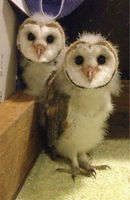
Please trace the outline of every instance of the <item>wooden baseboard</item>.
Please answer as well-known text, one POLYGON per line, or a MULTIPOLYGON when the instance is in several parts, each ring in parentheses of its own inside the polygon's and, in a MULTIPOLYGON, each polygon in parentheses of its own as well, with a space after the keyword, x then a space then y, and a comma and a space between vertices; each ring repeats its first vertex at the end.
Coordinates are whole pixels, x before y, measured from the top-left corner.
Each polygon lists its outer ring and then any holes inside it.
POLYGON ((21 93, 16 93, 18 94, 13 95, 10 99, 0 104, 0 200, 12 200, 15 196, 20 188, 27 175, 35 160, 41 148, 40 142, 40 138, 38 134, 37 111, 37 106, 35 102, 35 98, 26 95, 21 93))

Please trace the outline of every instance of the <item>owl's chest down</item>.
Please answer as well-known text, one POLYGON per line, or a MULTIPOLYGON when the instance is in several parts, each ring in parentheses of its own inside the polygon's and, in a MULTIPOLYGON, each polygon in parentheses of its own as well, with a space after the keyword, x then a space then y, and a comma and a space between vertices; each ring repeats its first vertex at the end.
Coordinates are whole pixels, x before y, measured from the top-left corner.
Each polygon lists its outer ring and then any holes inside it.
POLYGON ((38 96, 42 94, 43 92, 45 83, 47 79, 52 71, 56 70, 56 67, 55 66, 51 64, 35 63, 30 63, 25 69, 23 74, 23 78, 26 84, 28 90, 30 90, 30 93, 33 95, 38 95, 38 96))
POLYGON ((67 121, 68 125, 66 129, 62 135, 57 142, 57 149, 59 153, 65 156, 70 152, 68 151, 73 151, 78 153, 82 152, 86 152, 90 150, 99 143, 103 140, 104 134, 104 129, 106 120, 111 112, 112 112, 113 108, 111 101, 111 97, 109 93, 103 90, 95 93, 79 94, 78 96, 74 96, 70 98, 68 115, 67 117, 67 121))

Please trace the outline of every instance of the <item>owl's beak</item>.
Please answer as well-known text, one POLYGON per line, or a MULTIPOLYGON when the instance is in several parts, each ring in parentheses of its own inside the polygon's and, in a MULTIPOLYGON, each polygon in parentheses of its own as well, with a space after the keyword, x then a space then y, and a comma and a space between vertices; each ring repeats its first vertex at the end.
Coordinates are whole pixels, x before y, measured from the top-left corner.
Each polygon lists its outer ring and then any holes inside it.
POLYGON ((97 67, 93 67, 89 66, 87 67, 83 67, 82 70, 83 72, 86 76, 89 82, 91 82, 94 77, 99 70, 97 67))
POLYGON ((44 52, 46 48, 47 47, 45 47, 42 45, 38 45, 34 47, 36 53, 39 59, 41 56, 44 52))

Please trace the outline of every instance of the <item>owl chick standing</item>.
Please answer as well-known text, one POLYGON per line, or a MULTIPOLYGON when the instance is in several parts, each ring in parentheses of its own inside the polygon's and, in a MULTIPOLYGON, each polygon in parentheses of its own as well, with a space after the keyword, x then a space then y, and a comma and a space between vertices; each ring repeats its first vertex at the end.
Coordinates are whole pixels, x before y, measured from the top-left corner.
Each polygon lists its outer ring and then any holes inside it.
POLYGON ((22 56, 21 61, 21 65, 23 68, 23 72, 22 76, 26 86, 25 92, 28 94, 33 95, 40 96, 43 94, 44 90, 44 85, 46 81, 46 80, 52 71, 57 70, 62 64, 64 58, 65 46, 65 37, 64 32, 62 28, 58 23, 51 19, 51 17, 42 15, 37 13, 25 20, 19 29, 17 39, 17 44, 18 48, 21 53, 22 56))
POLYGON ((48 90, 48 97, 47 101, 48 105, 46 109, 46 125, 48 145, 53 153, 56 153, 71 160, 72 165, 72 169, 59 169, 59 171, 64 171, 70 173, 72 173, 73 177, 78 174, 87 175, 87 176, 94 175, 96 169, 105 169, 107 165, 95 166, 90 164, 86 154, 103 141, 105 133, 106 121, 113 110, 113 106, 111 98, 112 95, 118 95, 120 91, 120 79, 118 69, 118 57, 116 48, 103 37, 99 34, 84 33, 81 37, 68 48, 65 57, 64 66, 57 75, 52 82, 47 82, 48 90))

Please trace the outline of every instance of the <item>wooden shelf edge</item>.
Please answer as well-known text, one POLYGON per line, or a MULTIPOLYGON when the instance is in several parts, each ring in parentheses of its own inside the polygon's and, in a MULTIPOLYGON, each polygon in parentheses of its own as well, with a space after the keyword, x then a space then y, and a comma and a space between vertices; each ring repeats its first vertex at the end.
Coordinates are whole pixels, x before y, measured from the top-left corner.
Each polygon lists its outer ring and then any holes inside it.
POLYGON ((38 110, 36 102, 36 98, 24 94, 20 92, 21 93, 17 93, 7 100, 0 105, 0 200, 12 200, 18 192, 22 185, 26 177, 38 155, 41 149, 41 143, 38 130, 38 114, 37 110, 38 110))

